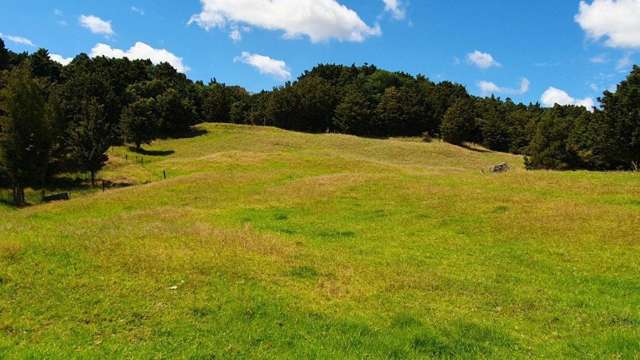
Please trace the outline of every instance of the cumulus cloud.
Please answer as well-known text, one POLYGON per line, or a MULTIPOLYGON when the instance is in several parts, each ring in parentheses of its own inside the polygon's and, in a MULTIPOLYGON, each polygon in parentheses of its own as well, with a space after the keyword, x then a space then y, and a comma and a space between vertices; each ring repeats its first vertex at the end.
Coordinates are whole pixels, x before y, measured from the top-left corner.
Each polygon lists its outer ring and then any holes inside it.
POLYGON ((593 98, 577 99, 570 96, 566 91, 553 87, 549 87, 543 94, 541 98, 542 105, 546 107, 552 107, 557 104, 560 105, 571 105, 582 106, 586 108, 591 111, 595 105, 593 98))
POLYGON ((284 32, 284 38, 295 38, 306 36, 314 43, 334 39, 341 41, 363 42, 368 37, 380 35, 381 31, 378 25, 373 27, 366 24, 355 11, 339 3, 335 0, 201 0, 202 6, 202 12, 191 17, 189 24, 196 24, 207 30, 214 28, 224 28, 229 25, 243 25, 284 32))
POLYGON ((92 15, 80 15, 79 22, 82 27, 89 29, 92 33, 110 36, 114 34, 112 27, 111 21, 106 21, 96 16, 92 15))
POLYGON ((242 54, 234 59, 234 62, 240 62, 251 66, 257 69, 262 74, 273 76, 281 80, 287 80, 291 78, 291 73, 286 63, 281 60, 275 60, 270 57, 258 54, 254 54, 247 52, 242 52, 242 54))
POLYGON ((589 37, 596 40, 605 39, 605 44, 610 47, 619 48, 640 48, 640 0, 595 0, 590 4, 585 1, 581 1, 579 7, 579 11, 574 20, 579 24, 589 37))
POLYGON ((499 67, 502 65, 497 62, 491 54, 482 52, 477 50, 467 55, 467 59, 469 63, 476 66, 481 69, 487 69, 493 67, 499 67))
POLYGON ((68 65, 69 64, 73 61, 73 58, 66 58, 61 55, 52 53, 50 56, 51 60, 52 60, 64 66, 68 65))
POLYGON ((8 35, 0 33, 0 37, 16 44, 29 46, 33 47, 35 46, 33 42, 29 39, 24 37, 13 35, 8 35))
POLYGON ((127 58, 131 60, 150 60, 152 63, 157 64, 165 62, 170 64, 178 71, 182 73, 187 73, 190 69, 184 65, 182 58, 177 56, 165 49, 156 49, 142 42, 137 42, 134 46, 127 50, 117 49, 102 43, 97 44, 91 51, 90 56, 95 57, 104 56, 110 58, 127 58))
POLYGON ((511 95, 524 95, 529 91, 530 83, 529 79, 523 78, 520 83, 520 85, 517 89, 505 87, 501 87, 492 82, 486 81, 481 81, 477 84, 483 95, 489 95, 493 94, 496 95, 500 94, 511 95))
POLYGON ((400 0, 383 0, 385 7, 385 11, 391 13, 394 18, 400 20, 405 18, 406 14, 405 10, 400 0))

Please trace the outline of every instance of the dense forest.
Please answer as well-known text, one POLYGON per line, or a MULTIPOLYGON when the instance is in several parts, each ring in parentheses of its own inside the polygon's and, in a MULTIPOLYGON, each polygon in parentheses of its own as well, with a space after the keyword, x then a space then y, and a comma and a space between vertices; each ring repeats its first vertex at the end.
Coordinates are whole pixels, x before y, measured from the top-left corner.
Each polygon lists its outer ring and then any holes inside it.
POLYGON ((44 48, 32 54, 10 52, 0 38, 0 185, 11 186, 17 205, 24 204, 24 187, 40 188, 58 174, 82 171, 91 174, 91 181, 108 160, 106 153, 110 146, 128 144, 138 150, 156 138, 182 136, 189 133, 192 125, 205 121, 274 126, 292 130, 317 133, 334 132, 370 137, 422 136, 427 140, 438 138, 453 144, 479 143, 491 150, 523 154, 529 169, 546 169, 637 170, 640 163, 640 67, 636 66, 615 92, 605 92, 600 100, 601 108, 588 110, 583 107, 557 105, 553 108, 543 108, 538 104, 517 104, 509 99, 471 97, 462 85, 449 82, 436 83, 423 76, 382 70, 372 65, 350 66, 324 64, 304 73, 295 81, 272 90, 253 94, 238 86, 229 86, 213 80, 208 84, 192 81, 166 63, 155 65, 148 61, 104 58, 79 55, 66 67, 54 62, 44 48))

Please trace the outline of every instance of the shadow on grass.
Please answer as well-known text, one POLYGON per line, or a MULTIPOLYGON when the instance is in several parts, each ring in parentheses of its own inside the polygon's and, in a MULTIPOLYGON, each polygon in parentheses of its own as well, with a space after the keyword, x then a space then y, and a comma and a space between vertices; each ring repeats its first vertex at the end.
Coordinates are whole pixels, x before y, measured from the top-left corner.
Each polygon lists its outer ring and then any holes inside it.
POLYGON ((6 205, 4 206, 14 207, 15 204, 14 204, 13 200, 11 200, 8 198, 0 197, 0 205, 6 205))
POLYGON ((76 177, 54 177, 56 178, 49 179, 46 186, 44 190, 49 192, 60 191, 81 190, 85 190, 90 189, 90 185, 84 179, 76 177))
POLYGON ((88 179, 77 177, 57 177, 49 180, 48 181, 46 186, 43 190, 48 194, 63 192, 69 192, 73 191, 78 192, 84 192, 93 190, 97 191, 103 189, 111 189, 129 187, 135 185, 127 182, 115 182, 107 180, 96 179, 95 187, 91 185, 88 179))
POLYGON ((129 150, 130 151, 137 154, 149 156, 168 156, 173 154, 176 152, 173 150, 146 150, 142 148, 138 149, 134 147, 130 147, 129 150))
POLYGON ((166 138, 179 139, 188 139, 197 137, 202 136, 208 134, 208 131, 205 129, 191 128, 189 130, 169 136, 166 138))
POLYGON ((16 207, 13 199, 11 190, 5 187, 0 187, 0 205, 16 209, 26 208, 39 205, 50 202, 65 200, 70 199, 63 195, 67 194, 71 198, 78 195, 129 187, 136 185, 128 182, 115 182, 107 180, 97 179, 95 186, 91 186, 90 182, 87 178, 63 176, 48 179, 46 184, 43 188, 33 189, 29 189, 25 190, 26 202, 22 207, 16 207), (59 196, 59 198, 46 200, 44 197, 59 196))

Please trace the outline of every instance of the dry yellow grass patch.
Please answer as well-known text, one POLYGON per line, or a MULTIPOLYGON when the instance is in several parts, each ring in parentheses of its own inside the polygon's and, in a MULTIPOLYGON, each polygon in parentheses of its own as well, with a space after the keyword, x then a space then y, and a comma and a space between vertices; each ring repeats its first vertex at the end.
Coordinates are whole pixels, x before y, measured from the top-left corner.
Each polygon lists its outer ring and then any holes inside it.
POLYGON ((0 239, 0 258, 1 258, 7 261, 12 262, 19 256, 23 249, 23 245, 17 242, 11 241, 4 241, 0 239))

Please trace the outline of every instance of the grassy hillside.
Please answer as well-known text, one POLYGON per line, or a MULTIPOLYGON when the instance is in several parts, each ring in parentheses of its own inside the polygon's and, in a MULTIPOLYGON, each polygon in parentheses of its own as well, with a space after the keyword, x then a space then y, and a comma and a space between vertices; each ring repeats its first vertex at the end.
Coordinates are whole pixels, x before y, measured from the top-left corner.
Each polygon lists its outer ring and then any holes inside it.
POLYGON ((72 201, 31 207, 18 211, 0 206, 0 358, 86 358, 107 357, 180 358, 384 358, 465 357, 527 358, 531 357, 632 358, 640 356, 640 176, 631 173, 527 172, 521 168, 522 159, 509 155, 464 149, 436 142, 428 144, 406 140, 369 140, 337 135, 306 135, 268 128, 205 125, 199 137, 154 142, 143 166, 123 148, 111 150, 111 163, 101 176, 112 181, 138 185, 75 197, 72 201), (504 160, 517 168, 501 175, 482 174, 482 169, 504 160))

